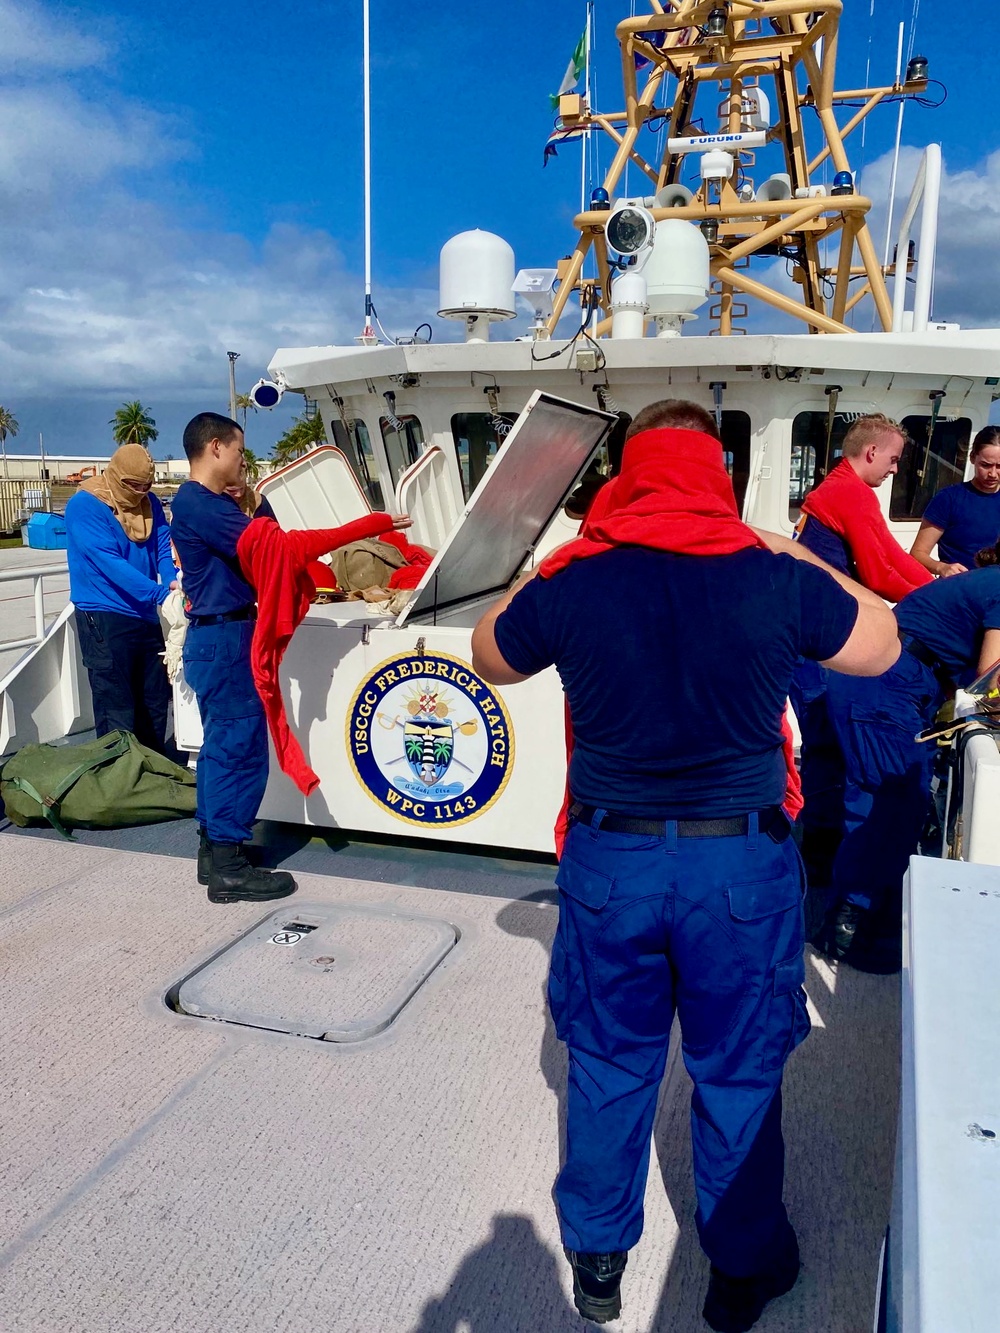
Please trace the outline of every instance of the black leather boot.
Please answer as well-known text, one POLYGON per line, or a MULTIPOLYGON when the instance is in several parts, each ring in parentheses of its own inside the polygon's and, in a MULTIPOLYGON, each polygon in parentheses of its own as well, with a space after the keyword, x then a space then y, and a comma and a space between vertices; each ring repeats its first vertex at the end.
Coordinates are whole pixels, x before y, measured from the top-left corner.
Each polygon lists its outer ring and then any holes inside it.
POLYGON ((595 1323, 605 1323, 618 1318, 621 1312, 620 1288, 622 1275, 627 1263, 627 1252, 599 1253, 579 1253, 566 1249, 565 1253, 573 1269, 573 1291, 576 1308, 582 1317, 595 1323))
POLYGON ((295 879, 287 872, 252 867, 241 844, 210 844, 211 863, 208 881, 208 899, 214 903, 227 903, 239 901, 262 901, 283 898, 295 892, 297 887, 295 879))
POLYGON ((199 827, 199 844, 197 866, 197 875, 198 883, 202 885, 208 885, 210 877, 212 859, 211 846, 204 827, 199 827))
POLYGON ((749 1333, 760 1317, 767 1303, 791 1290, 798 1277, 800 1265, 797 1243, 793 1240, 790 1249, 772 1269, 764 1273, 747 1277, 731 1277, 712 1265, 709 1286, 703 1309, 703 1318, 716 1333, 749 1333))

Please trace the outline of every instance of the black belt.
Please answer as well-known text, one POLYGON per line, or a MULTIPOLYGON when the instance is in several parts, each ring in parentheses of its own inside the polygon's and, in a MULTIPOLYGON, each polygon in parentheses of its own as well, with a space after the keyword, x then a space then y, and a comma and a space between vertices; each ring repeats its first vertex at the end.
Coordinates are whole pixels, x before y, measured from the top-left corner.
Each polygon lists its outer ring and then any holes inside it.
MULTIPOLYGON (((681 819, 674 821, 650 819, 608 811, 602 817, 599 826, 601 830, 664 838, 668 822, 676 823, 678 838, 710 838, 744 836, 748 835, 750 815, 746 814, 735 816, 706 819, 681 819)), ((774 806, 757 811, 759 831, 766 834, 775 842, 783 842, 789 835, 791 825, 780 807, 774 806)), ((571 820, 590 824, 594 819, 598 808, 575 802, 567 811, 571 820)))
POLYGON ((238 621, 253 620, 257 618, 257 608, 255 603, 236 610, 212 615, 189 615, 190 624, 201 627, 238 621))
POLYGON ((922 664, 926 666, 934 673, 942 687, 949 693, 954 687, 951 678, 951 669, 935 654, 933 650, 917 638, 899 628, 898 635, 903 649, 922 664))

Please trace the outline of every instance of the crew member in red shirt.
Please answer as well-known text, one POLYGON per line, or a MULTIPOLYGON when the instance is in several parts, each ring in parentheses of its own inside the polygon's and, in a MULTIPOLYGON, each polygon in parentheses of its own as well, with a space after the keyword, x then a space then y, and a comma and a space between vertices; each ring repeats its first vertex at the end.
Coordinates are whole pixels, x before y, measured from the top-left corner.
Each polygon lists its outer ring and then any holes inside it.
MULTIPOLYGON (((825 562, 890 602, 897 602, 917 588, 931 582, 933 576, 894 539, 885 520, 875 491, 896 472, 908 437, 900 425, 879 412, 854 421, 843 440, 843 459, 805 499, 797 540, 825 562)), ((845 764, 828 715, 826 693, 827 669, 808 659, 797 668, 790 695, 802 735, 801 770, 804 804, 801 820, 803 831, 802 851, 809 881, 819 901, 809 902, 806 933, 811 934, 827 911, 826 892, 832 880, 832 864, 843 835, 846 802, 852 799, 846 788, 845 764)))

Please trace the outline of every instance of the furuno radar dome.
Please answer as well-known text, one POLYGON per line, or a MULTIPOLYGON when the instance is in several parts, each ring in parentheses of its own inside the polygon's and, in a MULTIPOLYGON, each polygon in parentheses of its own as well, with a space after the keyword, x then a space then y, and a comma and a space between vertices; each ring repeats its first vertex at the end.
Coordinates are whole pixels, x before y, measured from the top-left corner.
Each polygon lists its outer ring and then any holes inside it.
POLYGON ((512 289, 514 278, 514 252, 510 245, 498 235, 477 229, 460 233, 447 241, 440 252, 440 307, 438 313, 441 317, 466 321, 467 341, 488 341, 490 322, 513 319, 515 312, 515 301, 512 289))

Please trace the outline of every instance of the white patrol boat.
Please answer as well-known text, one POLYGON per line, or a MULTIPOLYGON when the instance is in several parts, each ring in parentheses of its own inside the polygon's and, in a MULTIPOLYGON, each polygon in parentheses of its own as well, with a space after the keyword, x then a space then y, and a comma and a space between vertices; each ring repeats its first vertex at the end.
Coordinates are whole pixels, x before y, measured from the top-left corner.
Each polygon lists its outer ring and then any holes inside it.
MULTIPOLYGON (((258 920, 249 906, 223 920, 208 916, 167 829, 156 830, 138 853, 120 834, 77 848, 3 831, 8 974, 37 980, 9 1048, 23 1052, 7 1084, 21 1100, 9 1126, 11 1218, 0 1259, 4 1330, 400 1330, 572 1329, 547 1199, 561 1071, 539 998, 552 915, 512 862, 487 861, 494 899, 476 900, 471 857, 452 870, 432 844, 548 853, 565 779, 562 698, 554 672, 510 689, 493 689, 470 670, 471 626, 522 570, 576 530, 563 505, 620 418, 661 397, 688 397, 715 412, 743 518, 790 535, 805 493, 833 464, 851 420, 876 410, 902 421, 915 443, 879 498, 894 534, 908 547, 930 496, 968 474, 968 441, 987 421, 1000 369, 1000 332, 935 323, 930 312, 942 154, 929 144, 895 234, 895 260, 881 264, 849 157, 850 135, 878 105, 925 93, 928 64, 917 56, 880 87, 839 89, 835 75, 841 0, 650 0, 649 11, 619 22, 624 109, 601 112, 576 92, 561 97, 555 139, 609 135, 615 159, 578 217, 572 255, 547 269, 517 268, 509 245, 486 232, 463 232, 442 249, 439 315, 462 323, 465 341, 380 343, 368 324, 357 346, 279 349, 255 394, 262 407, 295 390, 317 403, 329 441, 260 485, 284 526, 327 527, 384 507, 412 513, 415 539, 437 552, 418 589, 399 612, 356 601, 313 607, 290 645, 281 676, 291 724, 322 781, 308 799, 273 765, 261 818, 306 829, 418 839, 304 881, 304 902, 258 920), (490 329, 514 316, 517 295, 535 312, 530 336, 501 342, 490 329), (541 1044, 541 1075, 524 1076, 523 1039, 541 1044), (364 971, 374 949, 386 973, 364 971), (625 189, 629 165, 643 189, 625 189)), ((993 1330, 997 1296, 991 1252, 998 1194, 997 1002, 989 984, 1000 922, 1000 826, 993 812, 1000 757, 986 717, 965 749, 951 859, 915 858, 908 888, 903 1055, 894 1218, 877 1300, 874 1267, 886 1223, 896 1091, 895 983, 810 961, 814 1037, 792 1063, 787 1080, 792 1213, 803 1234, 807 1278, 764 1318, 772 1329, 993 1330)), ((700 1269, 686 1215, 682 1067, 672 1067, 656 1142, 669 1202, 654 1191, 623 1328, 698 1328, 700 1269)), ((86 731, 93 719, 70 607, 0 683, 0 753, 86 731)), ((181 681, 174 700, 177 743, 196 753, 201 735, 195 702, 181 681)), ((295 873, 325 868, 297 842, 295 873)))

